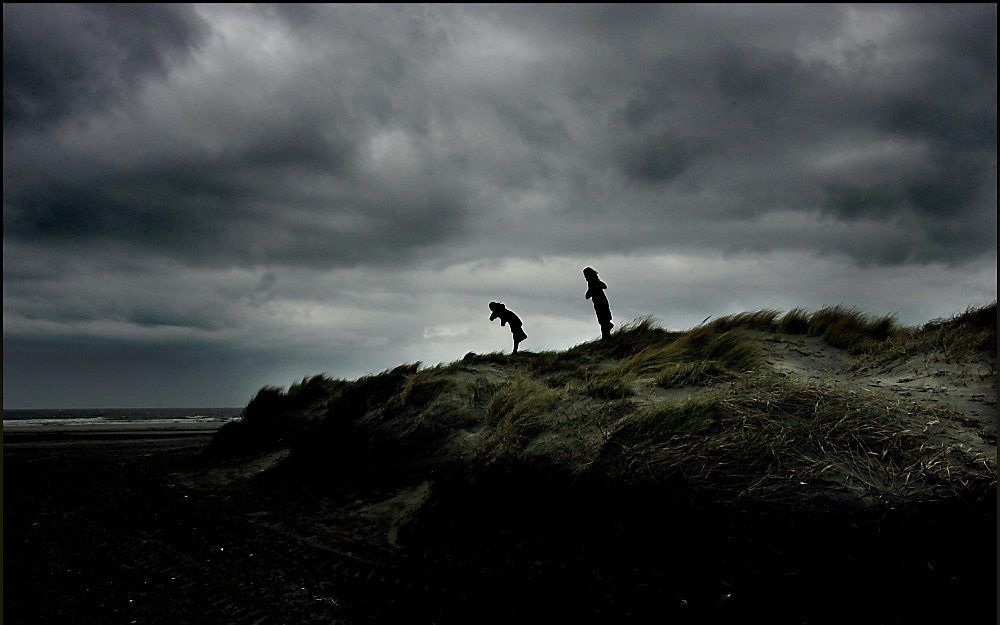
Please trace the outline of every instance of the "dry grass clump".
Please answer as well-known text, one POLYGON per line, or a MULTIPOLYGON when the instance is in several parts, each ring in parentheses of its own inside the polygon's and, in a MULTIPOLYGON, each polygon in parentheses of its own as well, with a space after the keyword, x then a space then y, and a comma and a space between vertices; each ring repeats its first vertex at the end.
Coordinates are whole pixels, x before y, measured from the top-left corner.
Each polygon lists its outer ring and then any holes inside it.
POLYGON ((960 446, 930 443, 926 429, 936 423, 934 414, 914 406, 906 406, 836 388, 794 384, 767 376, 751 376, 712 396, 680 405, 655 407, 626 418, 609 438, 593 470, 633 483, 681 482, 695 495, 722 502, 756 502, 795 505, 813 496, 825 495, 864 501, 927 500, 951 496, 975 485, 996 484, 996 459, 974 455, 960 446))
POLYGON ((969 307, 966 311, 947 320, 938 320, 929 322, 918 329, 896 332, 886 341, 857 360, 851 367, 856 370, 884 367, 919 353, 934 354, 950 362, 978 356, 985 356, 991 360, 995 369, 997 348, 997 303, 993 303, 982 307, 969 307))
POLYGON ((655 319, 651 316, 644 316, 621 324, 613 330, 609 339, 599 339, 578 345, 564 352, 566 356, 577 360, 581 358, 612 359, 618 360, 630 357, 646 349, 665 345, 676 339, 681 333, 669 331, 657 325, 655 319))
POLYGON ((486 448, 489 454, 494 457, 507 456, 524 448, 544 427, 544 418, 556 405, 563 394, 558 390, 552 389, 531 378, 521 377, 496 390, 488 404, 484 424, 494 428, 486 448))
POLYGON ((706 361, 714 361, 717 366, 736 372, 745 371, 753 368, 759 360, 758 352, 747 339, 745 330, 730 330, 719 333, 715 326, 708 325, 695 328, 681 335, 678 339, 663 347, 654 347, 642 351, 620 364, 621 373, 639 376, 648 375, 659 376, 669 367, 686 363, 700 363, 706 361))
POLYGON ((613 330, 609 339, 598 339, 577 345, 563 352, 543 352, 536 354, 530 365, 530 371, 539 375, 558 373, 578 374, 582 372, 581 364, 589 364, 598 363, 604 360, 619 360, 631 357, 644 350, 661 347, 669 344, 683 334, 678 332, 671 332, 659 327, 651 316, 645 316, 622 324, 613 330))
POLYGON ((352 421, 360 418, 373 409, 377 408, 402 390, 410 377, 416 374, 420 363, 416 363, 401 365, 381 373, 362 377, 355 381, 347 384, 340 392, 329 399, 326 420, 352 421))
POLYGON ((481 376, 472 383, 468 385, 472 396, 472 403, 478 407, 482 407, 484 412, 497 391, 504 387, 504 383, 491 381, 487 378, 481 376))
POLYGON ((889 338, 896 325, 894 316, 890 315, 871 317, 855 309, 848 309, 838 306, 817 310, 809 316, 808 335, 819 336, 832 346, 855 353, 859 353, 873 348, 879 343, 889 338))
POLYGON ((300 382, 292 384, 287 391, 286 395, 293 409, 300 409, 318 402, 322 402, 350 383, 341 380, 331 379, 323 374, 303 378, 300 382))
POLYGON ((684 362, 666 366, 656 378, 656 384, 665 388, 671 388, 685 386, 706 386, 724 380, 730 379, 736 374, 715 360, 702 360, 693 362, 684 362))
POLYGON ((323 420, 330 397, 336 396, 351 384, 342 380, 334 380, 322 375, 316 375, 291 385, 287 392, 276 386, 266 386, 260 389, 243 410, 239 419, 225 424, 221 427, 209 446, 210 453, 229 452, 242 453, 287 443, 293 435, 323 420))
POLYGON ((452 428, 478 422, 476 400, 477 385, 471 384, 461 384, 443 368, 438 367, 420 371, 408 378, 399 392, 389 398, 382 404, 371 409, 363 421, 367 427, 381 428, 386 436, 394 438, 407 438, 416 435, 432 435, 445 432, 452 428))
POLYGON ((634 392, 631 386, 631 382, 634 378, 616 369, 592 376, 585 381, 583 389, 585 394, 591 397, 599 399, 623 399, 632 396, 634 392))
POLYGON ((405 407, 410 410, 419 410, 424 408, 434 400, 444 393, 453 391, 454 382, 449 376, 443 375, 438 369, 428 369, 419 372, 412 376, 406 383, 402 391, 398 396, 405 407))
POLYGON ((760 311, 736 313, 722 317, 708 323, 704 327, 712 328, 716 332, 724 332, 738 328, 768 332, 774 332, 778 326, 777 318, 780 313, 775 310, 766 309, 760 311))
POLYGON ((777 325, 777 331, 784 334, 799 335, 807 334, 809 329, 809 320, 810 314, 804 308, 793 308, 783 315, 777 325))
POLYGON ((464 356, 460 362, 467 364, 496 364, 505 365, 510 363, 511 359, 511 354, 498 351, 482 354, 478 354, 474 352, 469 352, 464 356))
POLYGON ((534 354, 527 368, 533 373, 540 376, 563 372, 573 372, 580 368, 581 360, 578 356, 567 351, 560 352, 552 351, 545 351, 534 354))

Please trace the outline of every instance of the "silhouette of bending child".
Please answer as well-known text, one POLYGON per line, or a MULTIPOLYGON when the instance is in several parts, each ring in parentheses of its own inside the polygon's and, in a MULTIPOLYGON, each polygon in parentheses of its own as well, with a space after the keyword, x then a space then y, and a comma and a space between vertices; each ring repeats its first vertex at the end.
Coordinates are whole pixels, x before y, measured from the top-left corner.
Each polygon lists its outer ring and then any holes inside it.
POLYGON ((522 328, 522 323, 518 316, 513 312, 507 309, 503 303, 494 302, 490 302, 489 307, 492 312, 490 319, 492 321, 497 318, 500 318, 502 326, 509 324, 513 339, 513 349, 512 354, 517 352, 519 343, 528 337, 522 328))
POLYGON ((582 271, 588 284, 588 289, 585 297, 592 300, 596 314, 602 330, 602 339, 609 339, 611 330, 614 326, 608 300, 604 292, 607 286, 604 282, 600 280, 596 271, 589 266, 582 271))

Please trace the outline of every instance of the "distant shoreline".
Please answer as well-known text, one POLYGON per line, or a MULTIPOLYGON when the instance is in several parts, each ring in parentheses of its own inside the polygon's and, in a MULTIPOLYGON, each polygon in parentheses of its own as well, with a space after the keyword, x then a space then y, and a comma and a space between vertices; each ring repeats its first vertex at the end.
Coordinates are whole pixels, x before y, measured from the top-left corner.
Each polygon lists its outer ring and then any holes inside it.
POLYGON ((206 443, 226 421, 222 420, 205 421, 201 420, 154 421, 144 422, 117 422, 98 424, 83 424, 61 425, 56 424, 34 425, 12 424, 6 420, 3 425, 3 444, 5 448, 13 447, 81 445, 150 442, 165 442, 171 439, 181 439, 204 438, 206 443))
POLYGON ((40 432, 44 431, 63 432, 74 430, 85 430, 89 432, 104 431, 133 430, 137 428, 156 429, 215 428, 239 417, 243 409, 238 407, 218 408, 109 408, 87 409, 6 409, 3 414, 3 427, 5 432, 24 431, 40 432))

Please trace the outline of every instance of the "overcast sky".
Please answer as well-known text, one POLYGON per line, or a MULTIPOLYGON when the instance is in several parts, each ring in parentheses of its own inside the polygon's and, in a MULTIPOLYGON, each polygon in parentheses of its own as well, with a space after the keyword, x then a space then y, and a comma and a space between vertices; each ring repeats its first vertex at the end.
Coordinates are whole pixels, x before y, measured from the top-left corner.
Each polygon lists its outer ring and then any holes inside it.
POLYGON ((418 359, 428 365, 456 360, 469 351, 510 350, 510 331, 488 321, 490 300, 503 301, 524 320, 527 350, 560 349, 601 335, 581 271, 592 265, 604 279, 616 323, 651 313, 670 329, 686 329, 710 315, 757 309, 845 305, 915 324, 997 299, 997 5, 956 6, 189 6, 3 5, 3 407, 242 406, 261 385, 283 385, 317 372, 352 378, 418 359))

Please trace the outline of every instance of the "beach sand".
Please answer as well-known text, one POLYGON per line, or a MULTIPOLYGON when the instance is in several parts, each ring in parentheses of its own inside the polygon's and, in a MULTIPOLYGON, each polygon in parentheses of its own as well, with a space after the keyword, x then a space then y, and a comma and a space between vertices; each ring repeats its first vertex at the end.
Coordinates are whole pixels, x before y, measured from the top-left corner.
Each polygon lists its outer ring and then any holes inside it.
POLYGON ((78 427, 4 428, 4 621, 26 624, 63 623, 288 623, 343 622, 341 603, 326 590, 315 587, 317 560, 331 565, 330 558, 318 558, 273 532, 262 533, 260 526, 241 522, 254 512, 255 499, 234 498, 224 490, 186 488, 178 477, 197 464, 198 455, 219 424, 163 424, 159 425, 129 424, 78 427))

